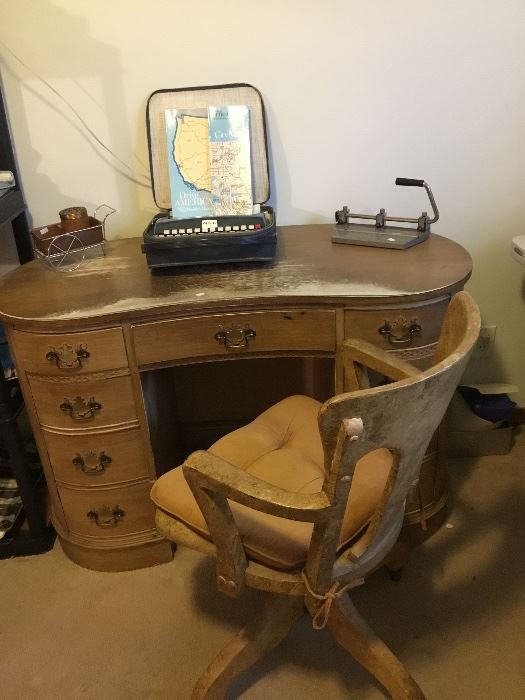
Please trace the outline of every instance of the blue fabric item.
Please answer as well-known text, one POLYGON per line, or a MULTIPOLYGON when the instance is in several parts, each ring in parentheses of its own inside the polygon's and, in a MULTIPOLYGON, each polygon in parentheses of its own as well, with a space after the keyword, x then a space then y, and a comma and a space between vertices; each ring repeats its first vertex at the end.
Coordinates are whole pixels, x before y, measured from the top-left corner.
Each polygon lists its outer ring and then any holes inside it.
POLYGON ((5 334, 4 328, 2 324, 0 324, 0 364, 3 368, 8 369, 14 368, 13 360, 10 353, 5 334))
POLYGON ((509 398, 507 394, 482 394, 478 389, 459 386, 458 390, 474 414, 483 419, 493 422, 507 421, 516 403, 509 398))

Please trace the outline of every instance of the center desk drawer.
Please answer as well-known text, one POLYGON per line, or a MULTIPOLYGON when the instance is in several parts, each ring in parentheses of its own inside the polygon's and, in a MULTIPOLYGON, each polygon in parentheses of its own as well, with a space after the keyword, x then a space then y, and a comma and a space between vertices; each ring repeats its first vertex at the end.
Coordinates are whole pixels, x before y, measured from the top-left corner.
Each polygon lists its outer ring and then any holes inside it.
POLYGON ((121 328, 108 329, 64 334, 41 334, 13 331, 12 338, 14 352, 19 364, 28 372, 50 375, 73 375, 128 367, 128 362, 121 328))
POLYGON ((229 355, 233 353, 251 353, 299 351, 335 353, 335 312, 331 310, 292 310, 288 311, 269 311, 212 315, 155 322, 138 325, 133 328, 133 337, 137 361, 140 366, 179 359, 212 356, 229 355))
POLYGON ((75 381, 33 376, 29 378, 31 392, 35 401, 40 423, 44 427, 73 430, 115 426, 137 420, 131 378, 127 375, 114 377, 90 378, 85 381, 75 381))

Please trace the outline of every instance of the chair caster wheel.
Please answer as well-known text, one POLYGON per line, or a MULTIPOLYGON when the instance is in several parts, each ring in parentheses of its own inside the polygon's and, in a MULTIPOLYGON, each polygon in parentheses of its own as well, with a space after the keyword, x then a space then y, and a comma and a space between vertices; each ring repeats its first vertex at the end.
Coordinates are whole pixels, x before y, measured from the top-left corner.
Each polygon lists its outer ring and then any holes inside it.
POLYGON ((392 581, 400 581, 402 576, 402 568, 398 568, 400 569, 388 569, 389 576, 392 581))

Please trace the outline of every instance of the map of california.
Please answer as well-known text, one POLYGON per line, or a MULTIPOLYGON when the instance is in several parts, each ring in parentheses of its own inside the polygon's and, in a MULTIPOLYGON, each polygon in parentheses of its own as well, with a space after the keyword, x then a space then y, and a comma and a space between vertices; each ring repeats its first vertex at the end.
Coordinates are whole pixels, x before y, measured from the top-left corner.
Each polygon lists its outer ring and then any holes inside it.
POLYGON ((207 118, 184 115, 179 115, 177 119, 177 126, 173 143, 173 158, 184 181, 191 186, 197 189, 211 191, 211 184, 209 154, 209 135, 207 118))

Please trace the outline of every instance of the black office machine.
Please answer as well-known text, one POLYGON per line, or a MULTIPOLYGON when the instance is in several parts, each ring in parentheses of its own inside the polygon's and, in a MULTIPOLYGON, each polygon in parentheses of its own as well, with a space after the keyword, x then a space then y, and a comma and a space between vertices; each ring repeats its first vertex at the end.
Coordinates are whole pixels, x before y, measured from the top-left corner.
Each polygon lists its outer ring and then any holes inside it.
POLYGON ((277 238, 274 210, 265 204, 269 197, 269 180, 264 107, 260 93, 249 84, 231 84, 211 87, 158 90, 149 97, 147 108, 148 142, 154 199, 160 211, 151 221, 144 232, 142 248, 151 269, 205 264, 272 261, 275 256, 277 238), (248 123, 245 152, 234 154, 229 150, 228 129, 222 133, 212 129, 212 124, 229 122, 212 122, 211 113, 217 119, 224 116, 220 110, 224 105, 232 118, 235 110, 246 115, 244 124, 248 123), (207 181, 204 172, 207 156, 213 156, 211 176, 207 181), (245 166, 249 157, 250 175, 234 159, 243 156, 245 166), (200 148, 206 137, 210 139, 207 154, 200 148), (232 161, 236 166, 227 173, 232 161), (180 187, 173 182, 180 177, 180 187), (209 207, 204 213, 196 210, 209 207), (233 204, 228 208, 226 199, 233 204), (228 173, 229 180, 221 176, 228 173))
POLYGON ((422 242, 430 236, 430 226, 438 220, 439 214, 436 203, 429 185, 423 180, 404 178, 396 178, 395 185, 424 187, 428 195, 433 212, 433 218, 428 217, 427 212, 423 212, 418 218, 387 216, 385 209, 380 209, 378 214, 365 214, 351 213, 346 205, 335 213, 336 224, 332 234, 332 242, 337 243, 404 249, 422 242), (415 228, 388 225, 388 222, 417 224, 415 228), (350 219, 374 220, 374 224, 353 223, 350 219))

